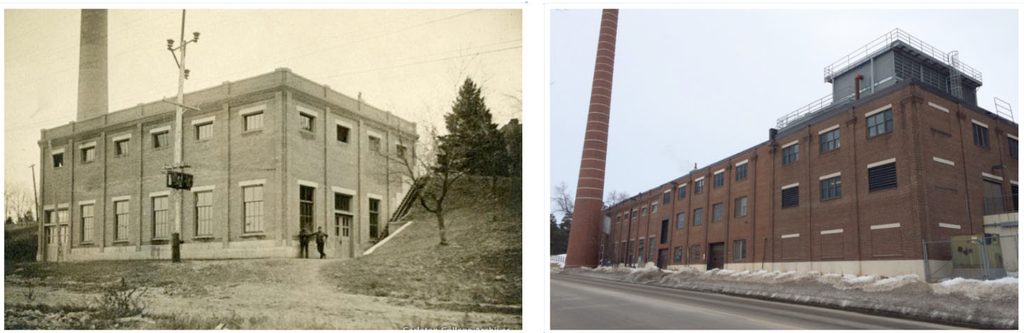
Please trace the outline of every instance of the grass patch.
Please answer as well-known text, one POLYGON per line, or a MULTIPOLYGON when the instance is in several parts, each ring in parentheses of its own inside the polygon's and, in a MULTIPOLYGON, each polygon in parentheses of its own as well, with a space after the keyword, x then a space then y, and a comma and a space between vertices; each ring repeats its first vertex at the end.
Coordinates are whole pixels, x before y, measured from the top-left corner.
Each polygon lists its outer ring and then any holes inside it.
POLYGON ((400 302, 433 308, 443 308, 462 311, 520 313, 522 290, 522 231, 520 179, 497 179, 496 191, 492 191, 490 178, 466 178, 456 185, 447 216, 449 246, 439 246, 436 221, 433 215, 415 206, 407 219, 417 221, 371 255, 331 264, 323 272, 345 292, 388 297, 400 302))

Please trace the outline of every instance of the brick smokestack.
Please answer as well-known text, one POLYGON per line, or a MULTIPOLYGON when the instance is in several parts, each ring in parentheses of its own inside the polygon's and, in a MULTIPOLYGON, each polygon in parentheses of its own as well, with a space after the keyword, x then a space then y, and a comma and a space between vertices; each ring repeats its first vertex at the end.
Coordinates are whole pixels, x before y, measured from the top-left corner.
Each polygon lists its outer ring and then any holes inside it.
POLYGON ((80 51, 77 121, 82 121, 107 114, 108 108, 107 24, 107 9, 82 9, 81 16, 80 51))
POLYGON ((603 196, 605 173, 605 163, 610 113, 610 103, 617 32, 618 9, 603 9, 591 95, 575 202, 565 265, 569 267, 594 267, 598 265, 598 251, 603 213, 603 196))

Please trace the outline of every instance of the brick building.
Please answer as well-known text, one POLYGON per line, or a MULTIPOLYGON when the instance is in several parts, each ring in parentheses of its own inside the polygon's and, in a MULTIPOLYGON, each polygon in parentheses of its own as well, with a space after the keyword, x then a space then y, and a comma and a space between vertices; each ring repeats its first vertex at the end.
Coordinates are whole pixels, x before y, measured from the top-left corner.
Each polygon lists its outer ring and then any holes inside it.
MULTIPOLYGON (((183 127, 184 161, 195 178, 193 188, 184 195, 181 230, 183 258, 294 257, 298 252, 297 236, 301 226, 322 227, 330 236, 327 247, 328 257, 356 257, 380 237, 391 214, 409 189, 399 172, 404 169, 385 155, 414 154, 416 125, 281 68, 273 72, 186 94, 185 103, 201 110, 186 112, 183 127)), ((172 163, 174 105, 157 101, 43 130, 39 143, 41 166, 41 202, 44 222, 41 226, 37 259, 51 261, 170 258, 169 238, 174 229, 172 192, 167 188, 164 168, 172 163)))
MULTIPOLYGON (((897 29, 854 53, 864 56, 844 59, 825 68, 825 80, 833 85, 832 95, 781 118, 766 141, 681 176, 604 210, 612 223, 602 254, 612 263, 656 262, 660 267, 687 266, 701 268, 787 270, 880 275, 925 274, 922 241, 947 240, 954 235, 981 234, 995 215, 1017 221, 1018 127, 1010 115, 986 110, 977 105, 975 91, 981 84, 981 72, 897 29)), ((928 253, 933 270, 951 257, 946 253, 928 253)))

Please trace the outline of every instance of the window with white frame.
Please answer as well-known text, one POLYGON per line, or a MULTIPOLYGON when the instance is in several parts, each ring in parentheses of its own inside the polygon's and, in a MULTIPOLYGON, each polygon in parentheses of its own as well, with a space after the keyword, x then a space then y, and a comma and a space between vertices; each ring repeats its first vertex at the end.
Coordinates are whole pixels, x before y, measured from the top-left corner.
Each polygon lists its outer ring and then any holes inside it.
POLYGON ((115 156, 125 156, 127 153, 129 149, 129 140, 131 139, 120 139, 114 141, 115 151, 114 150, 115 156))
POLYGON ((96 151, 95 146, 89 145, 91 146, 82 147, 81 150, 81 158, 82 162, 86 162, 86 163, 94 161, 96 158, 96 151))
POLYGON ((259 130, 263 128, 263 111, 243 115, 243 131, 250 131, 259 130))
POLYGON ((152 197, 152 219, 153 233, 152 237, 155 239, 159 239, 168 238, 170 235, 170 218, 169 211, 168 196, 163 195, 161 196, 156 196, 152 197))
POLYGON ((335 235, 339 237, 350 237, 350 233, 353 217, 351 210, 351 202, 353 197, 351 195, 340 193, 335 193, 334 197, 335 215, 335 235))
POLYGON ((169 131, 167 130, 159 131, 151 134, 152 136, 153 148, 160 148, 168 146, 170 144, 169 139, 169 131))
POLYGON ((81 218, 81 242, 89 242, 93 241, 94 225, 94 204, 85 204, 80 206, 81 218))
POLYGON ((213 191, 202 191, 200 192, 195 192, 195 210, 196 236, 209 236, 213 234, 213 191))
POLYGON ((200 140, 207 140, 212 138, 213 130, 213 122, 212 121, 208 122, 199 123, 194 125, 195 133, 195 140, 199 141, 200 140))
POLYGON ((115 225, 114 240, 119 241, 127 240, 130 214, 129 211, 129 201, 127 200, 114 201, 115 225))
POLYGON ((314 131, 315 125, 315 116, 310 114, 304 113, 300 113, 300 125, 302 130, 313 132, 314 131))
POLYGON ((244 221, 243 232, 248 233, 263 232, 263 185, 254 185, 252 186, 246 186, 242 188, 243 196, 243 213, 244 221))

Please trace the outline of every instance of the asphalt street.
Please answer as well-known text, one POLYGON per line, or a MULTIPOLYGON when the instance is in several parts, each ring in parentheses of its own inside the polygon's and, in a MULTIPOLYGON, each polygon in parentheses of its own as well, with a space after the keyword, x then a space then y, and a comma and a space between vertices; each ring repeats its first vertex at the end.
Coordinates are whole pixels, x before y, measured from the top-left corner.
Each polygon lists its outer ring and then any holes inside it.
POLYGON ((551 329, 964 329, 959 327, 824 308, 725 295, 611 281, 566 274, 551 274, 551 329))

